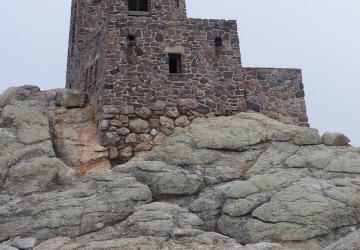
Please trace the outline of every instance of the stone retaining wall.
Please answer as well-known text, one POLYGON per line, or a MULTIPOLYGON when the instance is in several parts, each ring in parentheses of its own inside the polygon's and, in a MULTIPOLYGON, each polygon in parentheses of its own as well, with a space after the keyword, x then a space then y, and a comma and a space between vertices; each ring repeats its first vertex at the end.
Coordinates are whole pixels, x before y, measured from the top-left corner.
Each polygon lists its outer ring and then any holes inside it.
MULTIPOLYGON (((169 135, 173 134, 176 126, 181 127, 187 126, 196 116, 186 112, 187 107, 185 105, 180 112, 176 107, 167 107, 162 102, 158 102, 148 108, 144 106, 136 108, 133 106, 124 106, 118 107, 107 105, 103 106, 103 118, 99 125, 99 127, 102 132, 103 143, 110 147, 110 158, 115 159, 120 156, 122 160, 130 159, 135 152, 146 151, 150 150, 153 146, 158 144, 169 135)), ((191 102, 186 103, 185 101, 184 105, 192 104, 191 102)))

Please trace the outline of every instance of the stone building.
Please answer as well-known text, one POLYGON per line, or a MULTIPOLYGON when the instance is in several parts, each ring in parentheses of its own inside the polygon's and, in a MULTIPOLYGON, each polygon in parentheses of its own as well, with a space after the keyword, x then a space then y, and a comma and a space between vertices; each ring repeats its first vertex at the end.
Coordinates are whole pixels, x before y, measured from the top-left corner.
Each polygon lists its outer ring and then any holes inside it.
POLYGON ((148 150, 168 135, 172 134, 176 126, 184 127, 197 117, 209 117, 234 114, 249 111, 260 112, 278 120, 303 126, 308 126, 301 73, 299 69, 243 68, 241 62, 240 50, 236 20, 195 19, 186 17, 186 0, 73 0, 69 45, 67 77, 67 88, 86 90, 89 94, 92 104, 96 107, 98 124, 102 136, 103 144, 109 147, 111 159, 130 158, 134 152, 148 150))

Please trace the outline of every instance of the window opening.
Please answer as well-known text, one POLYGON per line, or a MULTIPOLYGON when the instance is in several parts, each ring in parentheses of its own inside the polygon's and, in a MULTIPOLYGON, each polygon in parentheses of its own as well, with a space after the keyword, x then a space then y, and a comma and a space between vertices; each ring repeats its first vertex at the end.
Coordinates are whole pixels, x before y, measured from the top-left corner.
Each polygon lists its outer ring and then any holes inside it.
POLYGON ((93 0, 93 5, 97 5, 101 4, 102 0, 93 0))
POLYGON ((130 41, 135 41, 136 39, 135 35, 133 35, 129 34, 127 37, 128 41, 129 41, 132 42, 130 41))
POLYGON ((129 11, 149 11, 149 0, 129 0, 128 3, 128 7, 129 11))
POLYGON ((214 43, 215 41, 215 46, 218 47, 224 46, 223 45, 223 41, 221 37, 216 37, 214 43))
POLYGON ((181 72, 181 54, 169 54, 169 73, 172 74, 180 74, 181 72))
POLYGON ((127 37, 128 42, 128 46, 135 46, 136 44, 136 36, 131 34, 130 33, 127 37))

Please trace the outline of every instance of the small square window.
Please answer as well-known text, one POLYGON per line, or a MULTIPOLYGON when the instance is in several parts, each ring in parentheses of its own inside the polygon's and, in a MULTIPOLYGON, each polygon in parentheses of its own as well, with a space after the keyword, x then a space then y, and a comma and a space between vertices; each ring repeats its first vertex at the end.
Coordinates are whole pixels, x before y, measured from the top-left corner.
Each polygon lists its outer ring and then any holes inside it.
POLYGON ((169 73, 172 74, 181 74, 181 54, 169 54, 169 73))
POLYGON ((128 0, 128 7, 129 11, 139 11, 148 12, 149 10, 149 0, 128 0))

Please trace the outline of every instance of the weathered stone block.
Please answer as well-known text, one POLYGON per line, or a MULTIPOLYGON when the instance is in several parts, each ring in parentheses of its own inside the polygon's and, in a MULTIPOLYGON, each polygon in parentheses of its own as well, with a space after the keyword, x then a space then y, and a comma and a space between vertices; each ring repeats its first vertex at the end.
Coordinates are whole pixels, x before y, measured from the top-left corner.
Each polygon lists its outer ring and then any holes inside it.
POLYGON ((118 158, 119 154, 119 152, 117 148, 115 147, 109 147, 109 152, 108 156, 109 154, 109 159, 112 160, 118 158))
POLYGON ((137 143, 138 142, 138 138, 136 134, 132 133, 133 134, 128 134, 130 135, 126 136, 125 142, 126 144, 130 144, 137 143))
POLYGON ((143 142, 139 143, 134 149, 134 153, 135 152, 149 151, 153 148, 152 147, 151 143, 147 142, 143 142))
POLYGON ((190 122, 187 116, 182 116, 178 118, 178 120, 177 118, 175 122, 176 126, 185 127, 189 125, 190 123, 190 122))
POLYGON ((103 108, 103 112, 106 114, 119 114, 120 112, 119 108, 109 105, 104 105, 103 108))
POLYGON ((344 146, 349 144, 350 140, 347 136, 341 133, 337 133, 325 132, 323 136, 322 137, 322 141, 325 145, 330 146, 344 146))
POLYGON ((99 128, 104 131, 105 130, 107 130, 110 126, 110 122, 107 120, 102 120, 99 124, 99 128))
POLYGON ((129 125, 130 130, 135 133, 148 133, 149 131, 150 126, 148 122, 144 120, 138 118, 136 119, 130 120, 129 125))
POLYGON ((175 107, 168 107, 166 110, 166 111, 165 115, 170 118, 176 118, 180 116, 180 114, 177 108, 175 107))
POLYGON ((111 120, 110 123, 110 125, 118 128, 122 126, 122 122, 118 120, 111 120))
POLYGON ((120 156, 123 158, 127 159, 132 157, 133 155, 133 148, 130 146, 125 148, 121 150, 120 151, 120 156))
POLYGON ((56 103, 60 106, 66 108, 81 108, 85 106, 88 100, 87 93, 85 92, 73 90, 61 89, 63 90, 57 90, 56 97, 56 103))
POLYGON ((117 133, 115 132, 108 132, 107 134, 106 132, 107 142, 111 145, 116 145, 121 139, 117 133))
POLYGON ((128 128, 124 127, 120 128, 117 130, 117 132, 118 134, 122 136, 126 136, 126 135, 130 134, 130 130, 128 128))
POLYGON ((151 118, 152 114, 152 112, 149 108, 145 107, 140 107, 142 108, 138 108, 135 110, 135 114, 139 116, 139 117, 143 119, 147 119, 151 118))
POLYGON ((135 111, 133 106, 127 105, 128 106, 124 106, 120 108, 120 113, 123 115, 129 115, 134 113, 135 111))

